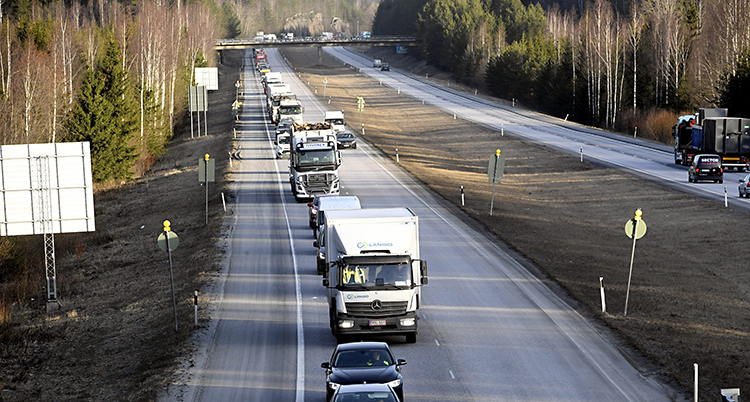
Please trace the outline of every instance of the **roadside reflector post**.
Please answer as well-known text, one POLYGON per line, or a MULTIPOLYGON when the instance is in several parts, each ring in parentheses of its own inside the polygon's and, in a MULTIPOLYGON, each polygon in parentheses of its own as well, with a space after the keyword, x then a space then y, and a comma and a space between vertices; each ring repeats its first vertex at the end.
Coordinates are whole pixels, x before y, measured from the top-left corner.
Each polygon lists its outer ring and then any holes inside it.
MULTIPOLYGON (((226 205, 224 193, 222 192, 221 194, 223 207, 224 211, 225 213, 226 211, 226 205)), ((230 160, 231 162, 231 159, 230 160)))
POLYGON ((397 163, 399 163, 399 159, 398 148, 395 148, 395 154, 397 163))
POLYGON ((475 87, 474 95, 476 96, 478 91, 475 87))
POLYGON ((724 186, 724 194, 725 208, 728 207, 728 201, 727 188, 728 187, 724 186))
POLYGON ((583 150, 581 146, 580 151, 580 161, 583 162, 583 150))
POLYGON ((698 382, 698 364, 694 362, 694 402, 698 402, 698 389, 699 391, 698 382))
POLYGON ((197 326, 198 324, 198 291, 194 291, 194 326, 197 326))
POLYGON ((461 200, 462 206, 465 206, 465 202, 464 187, 463 185, 460 186, 461 194, 461 200))
POLYGON ((602 313, 606 313, 606 307, 605 292, 603 284, 603 277, 599 277, 600 285, 600 289, 601 305, 602 313))
POLYGON ((566 114, 566 116, 564 120, 564 121, 568 121, 567 120, 569 116, 569 114, 566 114))
POLYGON ((397 92, 399 95, 401 93, 400 88, 401 87, 398 87, 397 92))
POLYGON ((504 136, 504 123, 501 123, 501 136, 504 136))
POLYGON ((638 127, 636 126, 634 129, 634 138, 636 138, 637 132, 638 127))

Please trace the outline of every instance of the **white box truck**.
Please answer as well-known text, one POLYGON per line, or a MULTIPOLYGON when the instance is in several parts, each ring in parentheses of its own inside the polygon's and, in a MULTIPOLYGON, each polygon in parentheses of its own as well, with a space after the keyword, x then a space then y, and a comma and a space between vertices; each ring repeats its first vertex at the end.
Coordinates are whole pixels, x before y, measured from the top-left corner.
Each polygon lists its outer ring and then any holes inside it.
POLYGON ((330 123, 333 127, 333 128, 337 133, 341 132, 346 131, 346 129, 343 111, 325 111, 324 121, 330 123))
POLYGON ((380 209, 332 210, 326 213, 324 231, 326 249, 325 256, 326 270, 323 281, 329 308, 329 319, 332 333, 339 340, 349 335, 405 335, 407 343, 416 343, 418 324, 417 312, 421 304, 421 288, 428 283, 426 262, 420 259, 418 218, 409 208, 378 208, 380 209))
MULTIPOLYGON (((293 124, 290 151, 289 178, 292 193, 298 202, 312 199, 315 195, 326 194, 337 194, 340 190, 340 184, 338 169, 341 163, 341 155, 337 149, 335 132, 327 122, 293 124)), ((279 112, 281 117, 284 106, 283 102, 279 112)))
POLYGON ((317 209, 314 215, 315 221, 310 224, 313 231, 313 235, 316 239, 312 246, 316 248, 316 266, 318 275, 323 275, 325 271, 325 231, 321 229, 325 223, 326 211, 339 210, 352 210, 361 209, 361 205, 358 196, 324 196, 319 197, 317 209))

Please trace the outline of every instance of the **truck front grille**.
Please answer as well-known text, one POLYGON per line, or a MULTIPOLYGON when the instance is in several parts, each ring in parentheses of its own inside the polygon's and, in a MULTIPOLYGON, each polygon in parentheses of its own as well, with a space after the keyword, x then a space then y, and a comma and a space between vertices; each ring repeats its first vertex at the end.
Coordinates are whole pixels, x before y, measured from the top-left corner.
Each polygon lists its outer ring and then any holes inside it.
POLYGON ((397 316, 405 314, 406 312, 408 301, 393 301, 391 302, 376 300, 371 302, 350 302, 345 304, 348 314, 355 317, 378 317, 397 316))

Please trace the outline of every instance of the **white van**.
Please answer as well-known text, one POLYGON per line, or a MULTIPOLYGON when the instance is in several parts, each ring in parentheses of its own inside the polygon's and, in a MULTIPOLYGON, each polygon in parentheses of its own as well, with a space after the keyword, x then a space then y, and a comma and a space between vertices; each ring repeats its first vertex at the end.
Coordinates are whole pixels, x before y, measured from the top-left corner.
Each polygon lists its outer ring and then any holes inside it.
POLYGON ((383 62, 379 59, 374 59, 373 62, 373 67, 378 68, 380 68, 382 63, 383 62))
POLYGON ((346 130, 343 111, 326 111, 325 114, 324 121, 331 124, 333 129, 338 133, 346 130))

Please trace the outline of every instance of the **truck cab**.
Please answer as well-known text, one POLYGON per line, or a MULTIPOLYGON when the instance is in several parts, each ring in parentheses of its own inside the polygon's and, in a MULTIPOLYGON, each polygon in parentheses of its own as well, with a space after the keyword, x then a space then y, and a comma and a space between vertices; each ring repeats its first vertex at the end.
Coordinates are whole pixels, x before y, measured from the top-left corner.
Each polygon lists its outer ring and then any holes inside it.
POLYGON ((333 128, 337 133, 341 132, 346 131, 346 129, 343 111, 326 111, 325 114, 324 121, 331 124, 333 128))
POLYGON ((292 141, 290 148, 289 180, 292 192, 298 202, 311 199, 316 195, 324 194, 339 193, 339 182, 338 169, 341 163, 341 155, 337 149, 335 133, 330 124, 321 122, 319 123, 293 124, 292 141))
POLYGON ((421 288, 428 283, 426 261, 420 260, 418 218, 409 208, 377 208, 375 209, 341 210, 326 211, 325 234, 325 269, 323 282, 329 307, 329 320, 332 333, 339 339, 348 335, 404 335, 408 343, 416 343, 417 329, 417 311, 421 304, 421 288))

